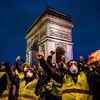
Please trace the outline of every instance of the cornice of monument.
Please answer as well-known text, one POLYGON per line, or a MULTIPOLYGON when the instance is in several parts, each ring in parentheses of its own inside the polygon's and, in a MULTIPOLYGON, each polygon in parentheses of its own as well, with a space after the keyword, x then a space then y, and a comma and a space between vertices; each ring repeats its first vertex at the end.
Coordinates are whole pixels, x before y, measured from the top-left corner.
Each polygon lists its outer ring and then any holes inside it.
POLYGON ((50 15, 56 18, 58 18, 71 23, 71 16, 67 14, 65 14, 56 10, 49 7, 47 7, 44 11, 35 21, 27 31, 27 34, 31 33, 30 32, 33 28, 34 27, 38 25, 35 25, 41 21, 39 20, 42 20, 44 16, 45 18, 45 15, 50 15))
POLYGON ((38 30, 39 30, 39 28, 43 27, 44 24, 47 23, 55 24, 59 26, 66 27, 64 28, 69 28, 69 29, 74 27, 75 26, 71 23, 73 22, 69 22, 62 19, 60 19, 56 17, 49 15, 46 14, 37 24, 38 25, 33 26, 35 27, 33 28, 28 32, 30 33, 27 33, 26 38, 28 38, 38 30))
POLYGON ((62 19, 58 18, 54 16, 48 15, 47 20, 47 22, 58 25, 59 26, 61 26, 67 28, 73 28, 75 26, 71 23, 73 22, 66 21, 62 19))
POLYGON ((47 23, 47 17, 45 16, 37 23, 38 24, 33 27, 35 28, 33 28, 27 33, 26 38, 28 38, 38 30, 42 27, 43 27, 43 25, 47 23))

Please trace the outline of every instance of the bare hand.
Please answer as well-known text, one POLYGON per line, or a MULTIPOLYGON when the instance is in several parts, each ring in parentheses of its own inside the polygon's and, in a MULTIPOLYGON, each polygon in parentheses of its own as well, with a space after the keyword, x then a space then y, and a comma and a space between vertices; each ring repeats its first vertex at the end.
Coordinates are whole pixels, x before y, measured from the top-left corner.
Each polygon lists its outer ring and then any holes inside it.
POLYGON ((37 59, 40 60, 44 58, 44 53, 42 52, 38 52, 36 55, 37 59))
POLYGON ((22 58, 20 56, 17 56, 16 61, 18 61, 22 58))

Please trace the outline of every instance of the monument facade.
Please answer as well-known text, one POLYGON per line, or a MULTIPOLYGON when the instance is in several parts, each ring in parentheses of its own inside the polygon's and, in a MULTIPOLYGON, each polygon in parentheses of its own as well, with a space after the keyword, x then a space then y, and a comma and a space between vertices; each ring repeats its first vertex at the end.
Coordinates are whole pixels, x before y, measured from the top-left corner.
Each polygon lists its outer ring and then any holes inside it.
MULTIPOLYGON (((55 50, 56 52, 56 48, 60 46, 61 47, 66 51, 66 60, 70 60, 73 59, 73 50, 72 35, 72 31, 73 25, 71 20, 71 16, 55 10, 50 8, 47 8, 42 14, 42 15, 38 17, 40 18, 37 18, 37 19, 31 26, 28 30, 26 36, 27 45, 26 48, 26 59, 29 64, 33 65, 33 64, 37 65, 36 55, 35 55, 37 51, 42 51, 45 53, 45 57, 46 59, 49 54, 51 50, 55 50)), ((56 60, 56 57, 55 58, 56 60)))

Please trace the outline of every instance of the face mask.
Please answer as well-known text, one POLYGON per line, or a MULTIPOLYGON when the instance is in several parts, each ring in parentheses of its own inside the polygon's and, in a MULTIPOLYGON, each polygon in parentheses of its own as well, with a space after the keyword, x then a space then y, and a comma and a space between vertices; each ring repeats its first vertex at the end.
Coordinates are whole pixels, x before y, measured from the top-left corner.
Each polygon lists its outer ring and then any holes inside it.
POLYGON ((29 78, 33 77, 33 73, 29 72, 27 72, 26 75, 27 78, 29 78))
POLYGON ((78 69, 76 65, 72 65, 72 67, 71 65, 69 69, 72 74, 77 74, 78 73, 78 69))

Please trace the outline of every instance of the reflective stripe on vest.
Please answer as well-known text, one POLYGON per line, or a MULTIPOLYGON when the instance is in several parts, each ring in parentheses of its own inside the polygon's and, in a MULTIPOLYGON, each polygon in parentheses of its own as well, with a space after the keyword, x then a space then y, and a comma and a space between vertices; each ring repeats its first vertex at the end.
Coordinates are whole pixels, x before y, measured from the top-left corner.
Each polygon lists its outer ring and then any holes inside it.
POLYGON ((90 91, 87 79, 86 74, 85 76, 84 72, 80 72, 77 78, 78 78, 77 81, 77 83, 75 84, 71 76, 72 75, 69 75, 65 74, 63 79, 62 92, 62 100, 74 100, 72 99, 79 100, 92 100, 93 99, 91 94, 92 94, 90 91))
POLYGON ((20 94, 19 93, 18 98, 22 98, 20 97, 24 98, 28 98, 33 100, 37 100, 37 98, 36 97, 25 94, 20 94))
POLYGON ((4 94, 0 96, 0 98, 3 98, 8 97, 8 94, 4 94))
POLYGON ((65 89, 67 90, 63 90, 62 93, 62 94, 69 93, 79 93, 86 94, 90 94, 91 96, 92 92, 90 91, 83 90, 75 89, 65 89))

